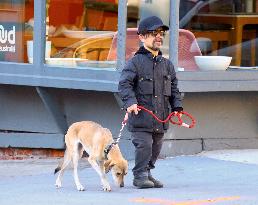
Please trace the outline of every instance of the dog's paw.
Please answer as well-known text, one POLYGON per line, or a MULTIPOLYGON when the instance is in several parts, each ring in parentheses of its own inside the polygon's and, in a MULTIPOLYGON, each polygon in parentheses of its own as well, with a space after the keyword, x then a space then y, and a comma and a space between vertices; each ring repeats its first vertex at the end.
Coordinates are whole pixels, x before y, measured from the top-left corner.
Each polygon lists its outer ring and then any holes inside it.
POLYGON ((77 190, 80 191, 85 191, 84 187, 80 184, 78 185, 77 186, 77 190))
POLYGON ((111 191, 111 189, 110 185, 105 185, 104 187, 103 185, 103 190, 109 192, 111 191))
POLYGON ((61 186, 61 182, 56 182, 55 185, 56 188, 61 188, 62 184, 61 186))

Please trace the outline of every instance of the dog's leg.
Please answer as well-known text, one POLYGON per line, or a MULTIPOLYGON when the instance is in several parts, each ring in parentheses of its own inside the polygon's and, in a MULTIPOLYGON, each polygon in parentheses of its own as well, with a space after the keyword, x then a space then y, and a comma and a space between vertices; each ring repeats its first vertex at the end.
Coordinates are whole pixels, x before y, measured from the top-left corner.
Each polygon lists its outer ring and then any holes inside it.
POLYGON ((99 161, 99 165, 97 162, 95 157, 91 156, 89 156, 88 160, 91 165, 96 171, 99 174, 103 188, 104 191, 111 191, 111 188, 107 180, 104 169, 104 163, 103 161, 99 161))
POLYGON ((103 185, 103 189, 106 191, 111 191, 111 190, 110 186, 106 177, 104 165, 104 161, 100 161, 99 164, 99 165, 101 172, 101 180, 103 185))
MULTIPOLYGON (((60 171, 56 180, 55 186, 57 187, 55 188, 60 188, 62 185, 62 177, 64 173, 64 169, 68 166, 71 160, 71 155, 69 150, 66 150, 64 156, 64 160, 61 166, 60 171)), ((58 171, 58 168, 57 169, 58 171)))
POLYGON ((83 186, 81 184, 79 180, 78 173, 78 166, 79 156, 80 158, 79 154, 78 145, 77 143, 74 147, 72 159, 73 160, 74 172, 74 180, 78 191, 83 191, 85 190, 83 186))

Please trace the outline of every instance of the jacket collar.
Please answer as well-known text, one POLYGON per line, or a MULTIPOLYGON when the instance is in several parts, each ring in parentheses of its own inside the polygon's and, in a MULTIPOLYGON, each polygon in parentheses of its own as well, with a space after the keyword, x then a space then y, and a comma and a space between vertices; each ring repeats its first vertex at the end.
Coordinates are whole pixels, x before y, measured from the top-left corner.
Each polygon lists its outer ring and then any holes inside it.
MULTIPOLYGON (((152 59, 154 58, 152 57, 154 57, 152 53, 146 49, 145 48, 144 46, 141 46, 137 52, 136 51, 135 55, 142 54, 147 56, 152 59)), ((160 60, 162 56, 162 52, 159 50, 157 57, 156 55, 156 60, 159 61, 160 60)))

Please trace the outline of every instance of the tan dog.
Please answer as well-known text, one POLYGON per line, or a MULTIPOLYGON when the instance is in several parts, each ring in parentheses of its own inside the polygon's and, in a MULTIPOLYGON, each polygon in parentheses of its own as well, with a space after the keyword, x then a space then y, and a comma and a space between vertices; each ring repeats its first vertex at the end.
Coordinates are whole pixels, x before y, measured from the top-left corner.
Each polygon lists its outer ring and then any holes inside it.
POLYGON ((66 150, 64 156, 64 162, 55 169, 55 173, 60 171, 55 184, 57 188, 61 188, 61 183, 64 170, 72 159, 74 168, 74 178, 76 186, 79 191, 84 191, 84 187, 80 183, 77 171, 78 161, 82 155, 83 149, 89 154, 88 160, 91 165, 96 171, 99 174, 104 191, 111 191, 111 188, 108 182, 105 173, 112 169, 112 175, 115 182, 118 186, 123 187, 124 185, 124 177, 127 173, 128 169, 128 163, 123 157, 117 144, 113 140, 111 132, 106 128, 101 127, 100 125, 94 122, 88 121, 83 121, 72 124, 69 128, 65 136, 66 150), (81 150, 79 145, 81 145, 79 144, 83 145, 81 150))

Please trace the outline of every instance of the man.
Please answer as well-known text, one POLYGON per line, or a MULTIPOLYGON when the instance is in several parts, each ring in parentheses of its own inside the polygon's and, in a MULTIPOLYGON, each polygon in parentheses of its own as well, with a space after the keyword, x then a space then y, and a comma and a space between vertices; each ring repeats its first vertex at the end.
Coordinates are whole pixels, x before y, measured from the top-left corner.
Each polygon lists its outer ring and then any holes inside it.
POLYGON ((150 110, 159 118, 163 120, 169 115, 169 104, 171 105, 172 111, 177 111, 179 112, 183 110, 179 91, 177 87, 177 80, 174 68, 170 61, 162 57, 161 48, 165 34, 169 27, 163 24, 162 20, 155 16, 151 16, 142 20, 139 25, 138 30, 139 38, 143 44, 136 53, 127 63, 122 72, 118 88, 120 97, 124 103, 124 107, 129 114, 128 119, 128 128, 131 133, 132 131, 132 141, 135 147, 135 165, 133 169, 134 180, 133 181, 133 185, 139 188, 160 188, 164 185, 159 181, 152 177, 150 170, 155 168, 154 165, 160 153, 163 141, 164 132, 168 129, 168 123, 159 123, 148 113, 137 108, 137 105, 141 105, 150 110))

